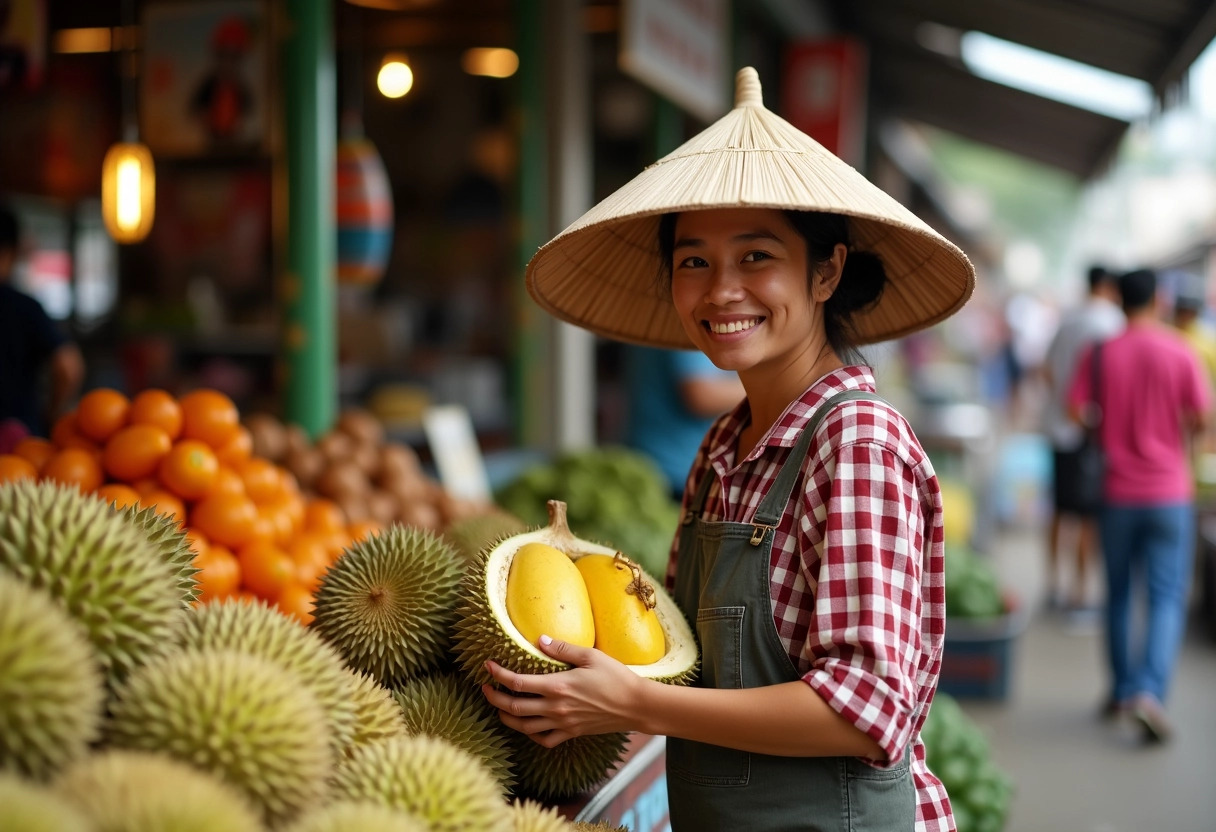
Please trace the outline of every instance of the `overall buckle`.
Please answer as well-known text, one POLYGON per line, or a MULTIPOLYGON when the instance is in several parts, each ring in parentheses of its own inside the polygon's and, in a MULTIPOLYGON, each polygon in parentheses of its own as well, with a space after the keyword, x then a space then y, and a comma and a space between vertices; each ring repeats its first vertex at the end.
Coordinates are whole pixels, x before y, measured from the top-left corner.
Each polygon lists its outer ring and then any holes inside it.
POLYGON ((753 531, 749 541, 752 546, 759 546, 763 541, 767 532, 773 530, 776 526, 756 523, 752 524, 753 531))

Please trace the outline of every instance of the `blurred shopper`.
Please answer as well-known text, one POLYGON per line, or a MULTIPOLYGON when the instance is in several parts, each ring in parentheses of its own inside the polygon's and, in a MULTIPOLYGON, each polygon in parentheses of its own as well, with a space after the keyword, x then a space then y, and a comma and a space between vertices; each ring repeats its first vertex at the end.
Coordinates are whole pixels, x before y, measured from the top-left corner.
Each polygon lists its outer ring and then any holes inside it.
POLYGON ((1089 568, 1094 561, 1097 545, 1097 514, 1099 506, 1083 499, 1078 488, 1082 462, 1080 449, 1084 438, 1083 428, 1069 415, 1068 394, 1080 354, 1096 341, 1103 341, 1121 332, 1125 325, 1125 317, 1119 305, 1117 277, 1102 266, 1094 265, 1087 271, 1088 292, 1083 302, 1065 315, 1048 349, 1043 370, 1049 394, 1044 411, 1044 426, 1053 450, 1053 500, 1047 547, 1047 603, 1051 609, 1063 609, 1082 614, 1091 607, 1087 592, 1089 568), (1061 564, 1062 536, 1073 539, 1075 548, 1070 548, 1073 574, 1070 588, 1062 590, 1061 564))
MULTIPOLYGON (((35 299, 19 291, 11 285, 20 252, 21 229, 17 216, 9 207, 0 205, 0 426, 6 426, 0 432, 12 445, 26 434, 46 435, 52 421, 63 412, 76 394, 83 379, 84 363, 79 349, 65 337, 35 299), (49 386, 44 394, 42 385, 48 382, 49 386)), ((0 446, 0 454, 8 450, 0 446)))
POLYGON ((1147 269, 1122 275, 1119 285, 1128 328, 1096 350, 1098 394, 1093 397, 1090 366, 1096 351, 1085 352, 1071 385, 1069 402, 1078 419, 1084 418, 1092 398, 1100 414, 1099 437, 1106 454, 1105 502, 1100 515, 1100 538, 1105 561, 1107 598, 1106 631, 1111 688, 1104 712, 1111 717, 1129 712, 1142 726, 1146 740, 1161 743, 1172 731, 1164 707, 1184 629, 1194 543, 1193 486, 1187 445, 1190 438, 1204 426, 1210 412, 1211 392, 1200 361, 1177 333, 1159 321, 1155 305, 1156 275, 1147 269), (1147 595, 1147 615, 1142 622, 1132 614, 1133 602, 1140 593, 1147 595))
POLYGON ((658 465, 666 479, 673 498, 678 501, 682 498, 685 480, 705 434, 716 417, 736 406, 744 398, 744 390, 736 374, 720 370, 700 351, 630 346, 626 350, 626 378, 629 400, 627 444, 651 457, 658 465))
POLYGON ((1173 310, 1173 323, 1199 357, 1208 375, 1210 381, 1216 381, 1216 333, 1203 316, 1206 306, 1203 282, 1198 276, 1188 273, 1178 273, 1176 277, 1173 310))

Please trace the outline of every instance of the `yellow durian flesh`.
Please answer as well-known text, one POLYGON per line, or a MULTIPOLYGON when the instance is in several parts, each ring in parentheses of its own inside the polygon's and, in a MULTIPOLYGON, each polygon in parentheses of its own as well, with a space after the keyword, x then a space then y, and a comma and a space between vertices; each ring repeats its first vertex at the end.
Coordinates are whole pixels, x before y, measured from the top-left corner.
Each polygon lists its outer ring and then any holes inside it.
POLYGON ((595 647, 611 657, 629 665, 648 665, 662 658, 667 650, 662 626, 655 611, 654 588, 644 577, 639 566, 618 553, 613 555, 589 554, 578 559, 575 564, 584 579, 590 600, 595 629, 595 647))
POLYGON ((508 574, 506 604, 511 621, 530 644, 535 644, 542 634, 580 646, 590 647, 595 644, 595 626, 590 598, 582 576, 567 554, 554 546, 540 542, 529 542, 520 547, 513 557, 508 574))

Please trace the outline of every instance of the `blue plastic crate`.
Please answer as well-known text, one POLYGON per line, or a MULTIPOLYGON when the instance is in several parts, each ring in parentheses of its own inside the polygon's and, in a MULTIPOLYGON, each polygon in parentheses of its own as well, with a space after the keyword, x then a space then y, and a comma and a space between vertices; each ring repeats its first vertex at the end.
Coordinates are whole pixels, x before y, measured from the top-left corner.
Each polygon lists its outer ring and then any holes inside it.
POLYGON ((938 690, 959 698, 1006 700, 1011 690, 1017 641, 1026 628, 1029 619, 1024 613, 1015 611, 991 619, 948 618, 938 690))

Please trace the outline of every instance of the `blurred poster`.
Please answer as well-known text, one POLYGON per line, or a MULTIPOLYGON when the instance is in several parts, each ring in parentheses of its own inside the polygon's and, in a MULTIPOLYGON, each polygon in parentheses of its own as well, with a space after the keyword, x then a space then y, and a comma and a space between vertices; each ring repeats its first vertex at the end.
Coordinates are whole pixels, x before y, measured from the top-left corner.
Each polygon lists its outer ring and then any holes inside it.
POLYGON ((46 61, 47 25, 45 0, 0 0, 0 89, 11 88, 34 89, 41 84, 46 61))
POLYGON ((144 12, 144 70, 141 76, 140 114, 143 139, 155 154, 183 157, 213 154, 251 154, 264 150, 269 116, 267 12, 263 0, 209 0, 205 2, 150 4, 144 12))
POLYGON ((792 43, 786 50, 781 88, 781 114, 788 121, 848 163, 860 169, 863 160, 865 127, 867 56, 863 44, 848 38, 836 38, 828 40, 792 43))
POLYGON ((627 0, 623 5, 619 64, 624 71, 704 121, 714 121, 728 109, 729 31, 729 8, 727 0, 627 0))

